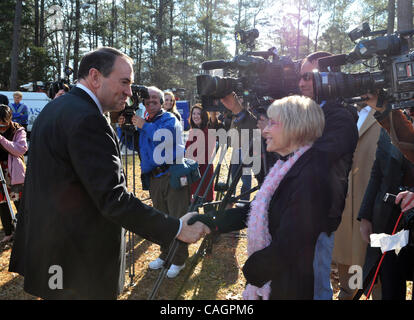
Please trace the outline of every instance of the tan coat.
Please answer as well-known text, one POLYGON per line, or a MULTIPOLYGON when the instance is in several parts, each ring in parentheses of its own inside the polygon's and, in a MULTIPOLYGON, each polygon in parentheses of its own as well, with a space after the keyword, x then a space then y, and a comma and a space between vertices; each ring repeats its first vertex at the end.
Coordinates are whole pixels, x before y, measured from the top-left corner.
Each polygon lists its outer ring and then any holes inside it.
POLYGON ((362 240, 359 229, 360 225, 359 221, 357 220, 358 214, 370 177, 372 166, 375 159, 375 155, 380 131, 380 126, 373 116, 375 110, 371 109, 359 131, 359 140, 354 155, 352 168, 349 177, 349 184, 345 207, 342 217, 341 223, 335 233, 335 242, 333 252, 333 261, 340 264, 351 265, 359 265, 362 267, 365 259, 366 243, 362 240))

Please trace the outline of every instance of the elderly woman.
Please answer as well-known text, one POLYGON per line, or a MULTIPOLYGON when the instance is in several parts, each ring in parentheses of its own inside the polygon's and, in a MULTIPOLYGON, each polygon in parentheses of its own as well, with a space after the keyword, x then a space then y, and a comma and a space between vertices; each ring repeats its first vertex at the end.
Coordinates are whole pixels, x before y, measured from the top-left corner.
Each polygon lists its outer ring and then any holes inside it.
MULTIPOLYGON (((26 131, 21 125, 15 122, 12 122, 12 112, 9 106, 0 104, 0 164, 5 178, 8 191, 10 197, 10 201, 14 201, 15 207, 18 208, 18 203, 21 197, 25 175, 24 155, 28 148, 26 138, 26 131)), ((6 236, 0 241, 2 243, 6 243, 12 240, 13 236, 13 228, 10 211, 7 203, 7 199, 5 195, 2 187, 0 187, 0 215, 3 227, 6 236)))
POLYGON ((251 204, 242 208, 230 209, 212 219, 210 214, 196 216, 196 220, 203 221, 216 231, 223 233, 248 227, 248 258, 243 268, 247 284, 243 297, 247 299, 313 299, 314 287, 313 261, 315 244, 326 219, 323 215, 329 207, 329 201, 324 200, 329 197, 330 191, 326 173, 327 164, 324 155, 312 147, 313 142, 322 135, 324 127, 324 116, 320 107, 310 98, 299 96, 291 96, 274 102, 267 110, 269 121, 264 131, 268 152, 277 152, 280 157, 269 172, 251 204))

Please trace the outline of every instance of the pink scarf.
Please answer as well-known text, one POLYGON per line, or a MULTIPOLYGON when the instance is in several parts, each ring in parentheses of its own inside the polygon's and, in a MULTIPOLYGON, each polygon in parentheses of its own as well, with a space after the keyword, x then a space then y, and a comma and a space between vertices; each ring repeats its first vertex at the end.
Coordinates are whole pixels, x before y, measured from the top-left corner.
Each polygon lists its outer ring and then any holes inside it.
MULTIPOLYGON (((263 249, 269 246, 272 239, 269 232, 268 219, 268 210, 271 199, 281 182, 287 173, 295 163, 312 145, 312 144, 301 147, 295 151, 293 156, 286 161, 278 160, 267 175, 261 187, 257 193, 254 200, 251 205, 247 223, 248 229, 248 255, 249 257, 255 252, 263 249)), ((260 288, 250 284, 247 285, 243 294, 243 298, 246 300, 258 300, 260 295, 263 300, 268 300, 270 295, 271 290, 270 286, 271 280, 262 287, 260 288)))

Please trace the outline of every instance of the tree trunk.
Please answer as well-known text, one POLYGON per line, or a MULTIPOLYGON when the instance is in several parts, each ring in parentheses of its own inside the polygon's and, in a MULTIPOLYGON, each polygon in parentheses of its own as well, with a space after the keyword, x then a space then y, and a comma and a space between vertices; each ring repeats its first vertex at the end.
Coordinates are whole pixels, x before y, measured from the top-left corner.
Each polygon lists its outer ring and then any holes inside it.
POLYGON ((40 3, 40 14, 39 33, 39 43, 40 47, 42 47, 44 46, 45 38, 45 28, 44 21, 45 23, 44 17, 45 5, 44 0, 41 0, 40 3))
POLYGON ((22 0, 17 0, 15 8, 15 14, 13 30, 13 38, 11 58, 11 64, 10 87, 11 91, 17 90, 18 72, 19 49, 19 43, 21 28, 22 5, 22 0))
POLYGON ((298 6, 298 10, 297 33, 296 50, 296 59, 299 59, 299 55, 300 37, 300 30, 301 12, 301 5, 300 0, 298 6))
POLYGON ((394 31, 395 11, 395 0, 388 0, 388 11, 387 30, 387 34, 392 34, 394 31))
POLYGON ((76 0, 75 17, 75 36, 74 47, 73 68, 74 72, 73 75, 73 79, 77 79, 78 70, 79 58, 79 52, 80 32, 80 0, 76 0))
POLYGON ((170 35, 169 43, 170 49, 170 56, 172 56, 174 55, 173 48, 173 42, 174 24, 174 14, 173 16, 174 10, 174 1, 170 1, 170 31, 169 29, 170 35))
MULTIPOLYGON (((410 30, 413 29, 413 25, 412 0, 397 0, 397 20, 398 24, 397 27, 398 31, 410 30)), ((412 39, 408 39, 409 47, 410 49, 412 46, 412 39)))
POLYGON ((39 0, 35 0, 34 4, 35 20, 35 30, 34 45, 37 47, 39 47, 39 42, 40 44, 39 37, 39 0))

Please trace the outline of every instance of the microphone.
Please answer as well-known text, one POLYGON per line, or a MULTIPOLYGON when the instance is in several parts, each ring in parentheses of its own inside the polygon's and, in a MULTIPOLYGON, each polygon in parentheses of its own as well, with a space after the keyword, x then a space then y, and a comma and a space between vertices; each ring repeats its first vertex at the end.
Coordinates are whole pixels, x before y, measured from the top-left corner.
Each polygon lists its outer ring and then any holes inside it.
POLYGON ((228 62, 224 60, 213 60, 209 61, 206 61, 201 64, 202 69, 204 70, 208 70, 221 69, 225 68, 229 66, 229 62, 228 62))
POLYGON ((325 57, 318 59, 318 67, 319 71, 327 71, 328 66, 335 67, 347 64, 347 54, 338 54, 340 55, 336 55, 325 57))

